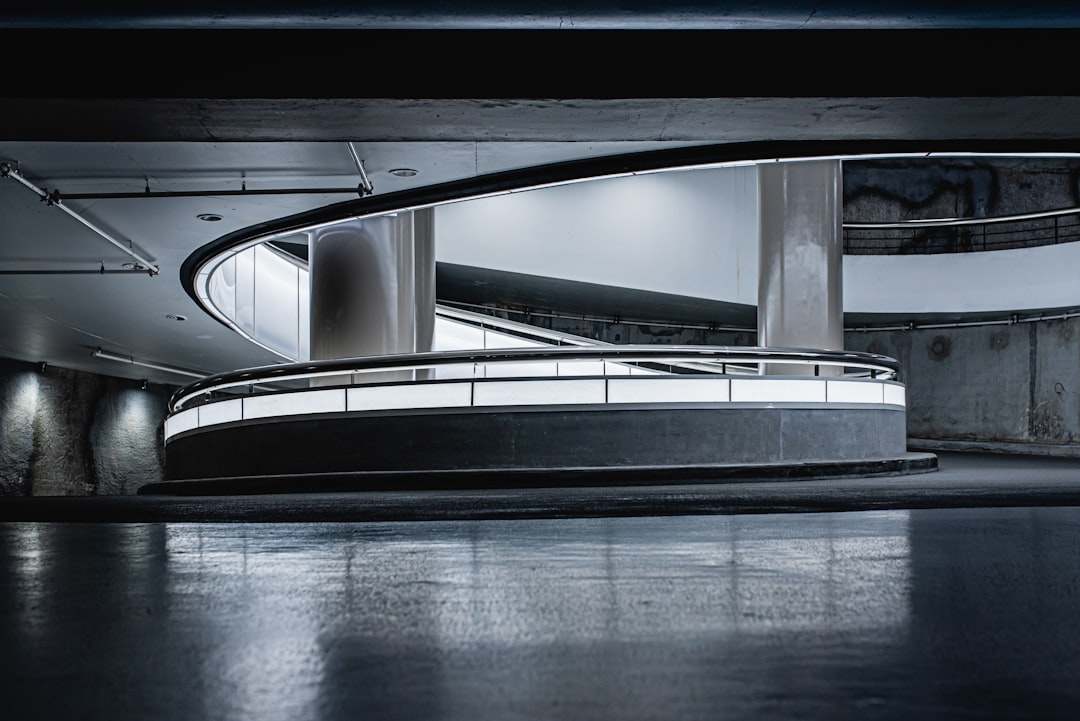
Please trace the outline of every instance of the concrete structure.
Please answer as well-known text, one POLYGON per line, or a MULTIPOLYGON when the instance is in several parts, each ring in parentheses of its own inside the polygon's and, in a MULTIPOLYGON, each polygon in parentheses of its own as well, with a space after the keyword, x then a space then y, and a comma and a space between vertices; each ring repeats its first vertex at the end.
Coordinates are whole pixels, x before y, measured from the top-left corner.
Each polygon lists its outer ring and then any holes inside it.
MULTIPOLYGON (((842 168, 839 159, 789 164, 781 163, 759 166, 760 252, 757 315, 758 344, 769 347, 816 348, 835 350, 843 348, 843 313, 842 168)), ((773 372, 795 373, 805 370, 793 368, 769 369, 773 372)))
POLYGON ((433 212, 426 210, 325 227, 312 232, 309 242, 310 359, 328 359, 385 354, 425 352, 432 349, 435 313, 435 270, 433 212))
MULTIPOLYGON (((0 677, 5 719, 279 719, 516 717, 529 719, 896 718, 1072 719, 1078 707, 1077 459, 942 453, 941 471, 897 478, 553 489, 178 498, 130 495, 154 475, 161 420, 141 423, 137 409, 163 415, 167 391, 210 373, 280 362, 280 348, 259 346, 203 312, 184 287, 182 269, 195 250, 350 199, 375 209, 388 196, 419 206, 470 181, 499 191, 493 173, 565 181, 586 170, 632 171, 645 189, 657 152, 667 161, 707 149, 728 159, 913 152, 921 159, 845 161, 845 224, 995 216, 1078 206, 1075 173, 1080 104, 1071 90, 1079 17, 1060 3, 979 3, 915 14, 910 3, 581 3, 565 7, 326 2, 300 9, 224 1, 204 16, 190 6, 6 6, 0 31, 8 62, 0 122, 0 358, 0 458, 0 677), (944 151, 974 152, 979 158, 945 161, 944 151)), ((898 357, 909 392, 913 439, 1062 455, 1076 452, 1076 238, 1055 224, 1049 241, 1032 237, 1045 218, 992 249, 995 224, 905 226, 897 236, 860 235, 844 255, 844 347, 898 357)), ((533 268, 467 263, 469 236, 435 266, 437 300, 612 342, 756 344, 757 268, 704 261, 739 256, 740 240, 688 254, 724 282, 721 298, 645 244, 603 253, 560 231, 538 245, 504 233, 492 252, 539 247, 533 268), (538 271, 572 252, 595 255, 584 277, 538 271)), ((620 207, 622 218, 647 218, 657 194, 620 207)), ((301 353, 298 332, 274 341, 301 353)), ((750 186, 732 174, 730 200, 750 186)), ((543 213, 548 230, 567 216, 543 213)), ((579 201, 603 186, 578 186, 579 201)))
MULTIPOLYGON (((203 493, 217 480, 224 490, 266 479, 276 488, 358 487, 431 484, 441 475, 454 485, 545 476, 549 483, 570 484, 585 476, 631 478, 695 474, 702 480, 735 474, 835 475, 843 471, 893 473, 931 470, 932 456, 907 453, 904 389, 889 358, 842 353, 840 160, 722 166, 660 166, 647 179, 628 175, 536 188, 530 173, 466 184, 416 210, 388 195, 381 210, 350 202, 264 224, 202 248, 185 262, 183 281, 195 302, 235 332, 294 363, 222 374, 181 389, 171 404, 165 435, 168 485, 147 492, 196 487, 203 493), (426 351, 449 344, 439 334, 418 345, 419 318, 434 331, 434 258, 446 249, 473 266, 501 263, 508 269, 532 269, 537 258, 554 278, 595 277, 598 269, 623 282, 656 283, 660 268, 670 268, 670 283, 724 298, 730 292, 697 251, 708 247, 734 278, 747 274, 744 265, 761 268, 759 316, 774 338, 760 349, 596 349, 591 354, 554 345, 590 345, 587 337, 552 338, 528 353, 483 353, 489 346, 462 344, 458 356, 431 356, 426 351), (310 353, 281 341, 301 336, 310 328, 310 353), (327 390, 303 393, 291 385, 299 380, 327 390), (757 180, 758 192, 748 197, 741 191, 748 178, 757 180), (758 235, 754 253, 737 252, 758 235), (607 262, 580 262, 590 252, 607 262)), ((514 336, 529 332, 527 325, 503 333, 506 347, 537 345, 514 336)), ((464 338, 460 312, 454 342, 464 338)))

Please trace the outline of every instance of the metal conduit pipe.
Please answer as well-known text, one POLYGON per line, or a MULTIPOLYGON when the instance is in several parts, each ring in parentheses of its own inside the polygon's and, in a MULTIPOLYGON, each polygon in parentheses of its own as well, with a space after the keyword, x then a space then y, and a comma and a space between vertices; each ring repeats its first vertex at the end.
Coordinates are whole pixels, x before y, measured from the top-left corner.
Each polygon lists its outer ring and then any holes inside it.
POLYGON ((38 187, 23 177, 20 172, 9 163, 0 163, 0 177, 6 177, 14 179, 37 194, 48 205, 58 208, 135 260, 145 268, 149 275, 153 276, 159 274, 159 268, 155 263, 135 251, 125 244, 62 203, 60 192, 54 190, 51 194, 46 190, 38 187))
POLYGON ((158 191, 83 193, 65 194, 63 199, 74 200, 103 200, 126 199, 164 198, 201 197, 211 198, 216 197, 269 195, 319 195, 342 194, 356 195, 360 194, 357 188, 301 188, 231 189, 176 191, 158 191))
POLYGON ((1021 323, 1030 323, 1055 320, 1067 320, 1073 318, 1080 317, 1080 311, 1071 311, 1049 315, 1043 314, 1022 316, 1014 314, 1007 318, 933 323, 924 324, 912 322, 900 325, 880 326, 869 326, 845 328, 846 331, 857 332, 892 331, 910 331, 922 329, 942 329, 989 326, 994 325, 1013 325, 1021 323))

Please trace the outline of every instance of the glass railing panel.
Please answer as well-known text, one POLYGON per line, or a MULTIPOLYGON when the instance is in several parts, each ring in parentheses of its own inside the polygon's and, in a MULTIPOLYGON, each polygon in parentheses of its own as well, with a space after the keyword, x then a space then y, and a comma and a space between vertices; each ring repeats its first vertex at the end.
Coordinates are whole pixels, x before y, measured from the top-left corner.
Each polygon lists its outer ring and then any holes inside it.
POLYGON ((209 294, 209 300, 218 311, 228 319, 235 322, 236 310, 236 270, 235 257, 231 256, 220 263, 210 277, 207 285, 209 294))
POLYGON ((298 300, 297 304, 298 310, 298 341, 299 347, 298 360, 310 360, 310 297, 309 272, 303 268, 298 268, 298 300))
POLYGON ((255 313, 254 318, 254 337, 289 357, 299 358, 299 274, 297 266, 266 247, 254 246, 254 271, 255 275, 254 292, 255 313))
POLYGON ((232 319, 240 331, 252 337, 256 337, 254 324, 255 302, 255 275, 254 248, 250 248, 235 254, 235 313, 232 319))

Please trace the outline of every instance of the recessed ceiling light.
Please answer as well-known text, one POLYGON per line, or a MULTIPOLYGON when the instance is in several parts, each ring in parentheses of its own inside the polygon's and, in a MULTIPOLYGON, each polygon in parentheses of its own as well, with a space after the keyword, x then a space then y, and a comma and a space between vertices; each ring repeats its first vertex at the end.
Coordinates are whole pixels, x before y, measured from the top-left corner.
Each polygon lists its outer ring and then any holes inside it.
POLYGON ((392 175, 404 178, 417 176, 418 172, 416 169, 409 168, 397 168, 387 171, 392 175))
POLYGON ((204 213, 196 216, 198 219, 209 222, 214 222, 222 220, 224 218, 221 215, 212 213, 204 213))
POLYGON ((175 314, 168 314, 165 318, 176 321, 185 321, 187 320, 186 316, 175 314))
POLYGON ((147 267, 139 263, 133 262, 127 262, 122 264, 122 268, 129 270, 145 270, 147 267))

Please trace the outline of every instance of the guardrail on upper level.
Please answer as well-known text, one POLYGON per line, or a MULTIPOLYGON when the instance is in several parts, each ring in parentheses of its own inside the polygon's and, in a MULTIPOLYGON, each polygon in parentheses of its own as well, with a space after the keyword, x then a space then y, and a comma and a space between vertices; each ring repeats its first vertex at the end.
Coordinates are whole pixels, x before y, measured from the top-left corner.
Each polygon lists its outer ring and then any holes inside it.
POLYGON ((1034 213, 986 218, 968 218, 936 219, 873 223, 845 223, 843 227, 844 255, 892 255, 979 252, 1037 247, 1080 241, 1080 208, 1064 208, 1034 213))

